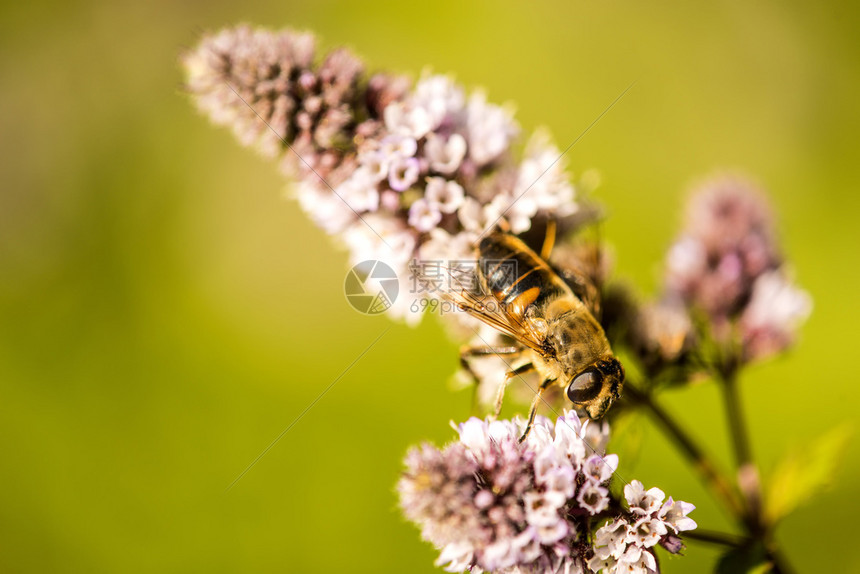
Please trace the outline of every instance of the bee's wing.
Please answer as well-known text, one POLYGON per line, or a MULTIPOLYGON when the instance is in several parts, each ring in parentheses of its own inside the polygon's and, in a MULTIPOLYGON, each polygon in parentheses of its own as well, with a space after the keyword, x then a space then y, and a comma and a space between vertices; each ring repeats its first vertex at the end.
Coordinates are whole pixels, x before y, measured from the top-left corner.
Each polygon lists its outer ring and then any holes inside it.
POLYGON ((500 302, 490 294, 485 292, 484 288, 479 285, 473 285, 467 286, 461 283, 454 282, 451 289, 437 293, 441 298, 450 302, 473 317, 491 326, 514 339, 524 346, 543 354, 541 343, 532 326, 507 313, 500 302))
POLYGON ((600 248, 596 245, 580 246, 579 252, 567 254, 568 256, 554 262, 553 266, 554 270, 565 282, 582 302, 595 318, 600 319, 601 315, 601 299, 602 287, 600 278, 602 266, 600 248))
POLYGON ((588 275, 577 270, 567 268, 558 270, 558 273, 594 317, 599 319, 601 315, 601 302, 600 289, 595 282, 588 275))

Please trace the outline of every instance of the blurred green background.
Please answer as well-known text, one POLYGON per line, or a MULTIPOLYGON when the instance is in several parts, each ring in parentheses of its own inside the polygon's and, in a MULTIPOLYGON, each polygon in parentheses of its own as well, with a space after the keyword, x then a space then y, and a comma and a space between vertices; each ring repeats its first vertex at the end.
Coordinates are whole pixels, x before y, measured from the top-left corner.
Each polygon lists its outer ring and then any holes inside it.
MULTIPOLYGON (((245 2, 131 3, 4 3, 0 23, 0 174, 0 570, 7 572, 433 572, 435 553, 399 515, 393 490, 407 446, 428 439, 440 443, 453 437, 446 421, 470 414, 469 392, 452 393, 446 382, 456 366, 456 348, 433 318, 414 329, 354 313, 341 293, 347 259, 282 196, 285 185, 274 167, 198 116, 182 92, 177 55, 207 31, 241 22, 311 29, 325 48, 346 43, 374 69, 451 72, 468 87, 485 86, 492 102, 515 102, 524 131, 547 125, 561 148, 568 146, 633 80, 638 84, 566 156, 572 173, 598 167, 604 179, 598 194, 612 215, 603 232, 616 248, 619 275, 653 293, 663 253, 677 230, 684 193, 695 180, 723 167, 747 171, 771 192, 787 253, 816 304, 798 347, 787 357, 748 370, 743 389, 757 456, 766 474, 784 449, 808 443, 837 423, 854 420, 860 394, 856 334, 860 302, 857 145, 860 68, 857 9, 842 3, 767 2, 657 3, 617 2, 441 2, 419 8, 402 2, 338 3, 245 2), (227 493, 224 489, 382 332, 385 336, 227 493)), ((860 571, 860 558, 850 551, 858 505, 854 486, 860 477, 860 450, 852 440, 833 488, 817 496, 783 523, 777 536, 799 571, 860 571)), ((702 527, 727 528, 727 519, 651 424, 645 421, 641 456, 622 460, 622 472, 699 506, 693 515, 702 527)), ((706 384, 663 397, 724 462, 730 461, 716 389, 706 384)), ((663 561, 666 572, 704 572, 717 556, 710 548, 691 542, 687 558, 663 561)))

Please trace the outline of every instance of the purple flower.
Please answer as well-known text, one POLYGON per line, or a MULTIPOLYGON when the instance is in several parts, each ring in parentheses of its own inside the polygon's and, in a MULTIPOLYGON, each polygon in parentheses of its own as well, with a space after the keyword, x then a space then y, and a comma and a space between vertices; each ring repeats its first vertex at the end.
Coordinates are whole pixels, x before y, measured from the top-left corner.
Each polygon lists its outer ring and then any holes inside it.
POLYGON ((644 574, 656 571, 656 560, 653 553, 653 547, 659 544, 674 554, 680 551, 684 546, 676 535, 679 531, 695 529, 696 523, 686 515, 695 508, 692 504, 674 501, 671 497, 664 503, 665 494, 659 489, 653 488, 646 491, 639 481, 634 480, 624 488, 625 498, 631 512, 627 516, 613 519, 597 530, 594 540, 595 544, 594 555, 587 561, 590 571, 611 574, 626 572, 640 572, 644 574))
POLYGON ((462 161, 465 156, 467 148, 467 144, 465 139, 462 135, 455 133, 450 136, 447 141, 441 136, 432 133, 427 135, 427 141, 425 147, 425 154, 432 170, 442 174, 449 175, 455 173, 460 166, 462 161))
POLYGON ((792 285, 781 269, 762 274, 754 283, 751 298, 740 319, 745 356, 749 360, 764 357, 787 348, 794 341, 796 328, 809 316, 812 306, 811 299, 807 293, 792 285))
POLYGON ((582 508, 586 509, 589 513, 594 515, 598 514, 608 507, 609 503, 608 490, 595 481, 586 481, 580 489, 577 500, 582 508))
POLYGON ((670 293, 676 293, 685 301, 704 310, 717 321, 736 314, 749 297, 754 280, 767 270, 777 268, 781 263, 772 229, 772 215, 760 192, 747 182, 735 177, 726 177, 706 182, 693 193, 687 211, 686 225, 682 236, 670 250, 667 265, 667 285, 670 293))
POLYGON ((686 515, 696 508, 689 503, 681 501, 674 501, 670 496, 659 511, 658 515, 665 523, 670 528, 677 533, 683 531, 695 529, 698 524, 686 515))
POLYGON ((663 502, 665 495, 662 490, 656 487, 645 491, 641 482, 635 480, 624 487, 624 494, 632 512, 642 515, 647 515, 652 513, 659 509, 663 502))
POLYGON ((462 205, 465 195, 463 188, 457 182, 448 180, 438 177, 427 178, 425 197, 426 200, 435 206, 441 213, 453 213, 462 205))
POLYGON ((487 103, 485 95, 480 92, 476 92, 469 99, 466 117, 466 130, 469 149, 469 157, 479 166, 489 163, 497 158, 508 149, 510 142, 517 133, 518 128, 511 118, 512 114, 509 110, 487 103))
POLYGON ((630 510, 624 512, 619 501, 612 502, 608 484, 619 459, 594 448, 607 440, 608 427, 581 420, 571 411, 553 423, 541 416, 524 442, 519 443, 523 422, 471 419, 457 426, 460 439, 440 450, 426 444, 408 451, 405 471, 398 485, 404 514, 421 527, 422 536, 440 549, 438 563, 450 571, 479 570, 510 572, 584 572, 587 567, 596 572, 598 564, 612 572, 627 568, 643 572, 655 564, 651 548, 671 534, 696 525, 685 516, 693 506, 670 501, 663 504, 664 495, 658 488, 647 491, 636 481, 624 489, 630 510), (587 542, 593 537, 595 547, 587 542))
POLYGON ((393 190, 402 192, 410 188, 413 184, 417 182, 420 171, 420 164, 417 158, 411 157, 397 157, 391 162, 388 179, 388 183, 393 190))
MULTIPOLYGON (((269 156, 279 156, 289 176, 299 180, 294 193, 304 211, 329 233, 339 235, 354 262, 378 257, 388 249, 389 229, 410 228, 410 239, 398 242, 393 259, 406 261, 432 251, 438 260, 474 258, 473 245, 463 250, 463 238, 473 238, 504 219, 515 234, 529 230, 535 217, 562 218, 576 211, 574 193, 558 159, 560 152, 542 136, 531 141, 521 164, 509 152, 519 131, 509 108, 490 104, 482 92, 469 94, 448 75, 425 75, 412 86, 405 77, 377 74, 365 81, 362 63, 346 50, 334 50, 316 65, 313 36, 286 30, 276 32, 242 26, 210 35, 184 57, 188 89, 198 107, 216 123, 231 127, 244 145, 255 145, 269 156), (372 221, 383 228, 361 231, 372 221), (458 240, 442 241, 437 230, 458 240), (404 258, 400 248, 407 246, 414 250, 404 258), (434 244, 425 250, 421 244, 430 241, 434 244)), ((388 313, 403 318, 410 305, 393 304, 388 313)), ((408 268, 396 265, 398 276, 410 277, 408 268)))
POLYGON ((311 69, 315 51, 313 35, 297 33, 276 33, 261 29, 239 26, 205 38, 197 49, 184 55, 183 62, 186 71, 188 88, 201 111, 207 114, 214 123, 229 126, 243 145, 256 144, 265 155, 275 155, 281 147, 281 139, 295 137, 291 130, 291 116, 303 107, 301 94, 310 92, 301 83, 293 84, 291 78, 309 76, 316 92, 316 75, 311 69), (246 102, 256 104, 252 109, 246 102))
POLYGON ((442 218, 442 214, 436 205, 421 197, 410 206, 408 221, 409 225, 419 231, 423 232, 432 231, 442 218))
POLYGON ((737 177, 723 177, 703 184, 693 195, 688 208, 685 230, 668 252, 666 280, 666 306, 645 312, 637 335, 643 346, 656 350, 667 360, 675 357, 690 341, 690 332, 684 328, 687 321, 677 302, 682 302, 691 313, 703 313, 708 320, 706 335, 725 345, 739 344, 743 360, 753 360, 783 350, 793 342, 797 328, 808 315, 811 308, 809 296, 790 284, 773 232, 772 215, 760 192, 749 183, 737 177))

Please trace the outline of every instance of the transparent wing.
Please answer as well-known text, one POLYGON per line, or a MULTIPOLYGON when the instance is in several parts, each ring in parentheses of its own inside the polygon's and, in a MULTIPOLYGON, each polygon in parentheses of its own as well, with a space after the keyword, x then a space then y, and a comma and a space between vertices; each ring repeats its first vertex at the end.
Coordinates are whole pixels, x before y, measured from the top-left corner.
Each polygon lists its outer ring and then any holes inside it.
POLYGON ((471 316, 489 325, 512 338, 522 345, 543 354, 540 338, 531 325, 506 312, 502 304, 483 287, 474 275, 467 281, 463 280, 462 273, 456 273, 451 269, 447 269, 451 279, 450 288, 436 293, 441 299, 449 301, 471 316))
POLYGON ((600 319, 601 315, 601 298, 605 269, 604 255, 598 245, 589 243, 572 246, 562 249, 557 249, 551 264, 557 274, 562 278, 595 318, 600 319))

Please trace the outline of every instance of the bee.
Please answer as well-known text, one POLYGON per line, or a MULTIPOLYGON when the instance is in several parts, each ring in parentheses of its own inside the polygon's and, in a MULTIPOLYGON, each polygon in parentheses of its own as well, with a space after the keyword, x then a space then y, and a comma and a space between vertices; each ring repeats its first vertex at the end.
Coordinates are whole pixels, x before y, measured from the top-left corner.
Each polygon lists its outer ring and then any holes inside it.
POLYGON ((464 289, 450 297, 460 309, 496 329, 514 341, 514 345, 495 347, 467 347, 461 350, 460 362, 464 369, 478 379, 469 366, 469 357, 498 355, 516 359, 526 356, 528 362, 508 372, 500 385, 495 408, 498 417, 506 385, 516 376, 535 371, 543 378, 531 405, 526 427, 520 441, 525 439, 532 427, 543 393, 552 386, 562 387, 567 398, 591 419, 600 419, 620 396, 624 380, 623 367, 612 351, 603 329, 595 317, 597 306, 597 290, 584 274, 572 273, 565 281, 547 262, 554 238, 554 225, 539 255, 517 237, 503 231, 494 231, 479 240, 475 247, 476 265, 476 289, 464 289))

